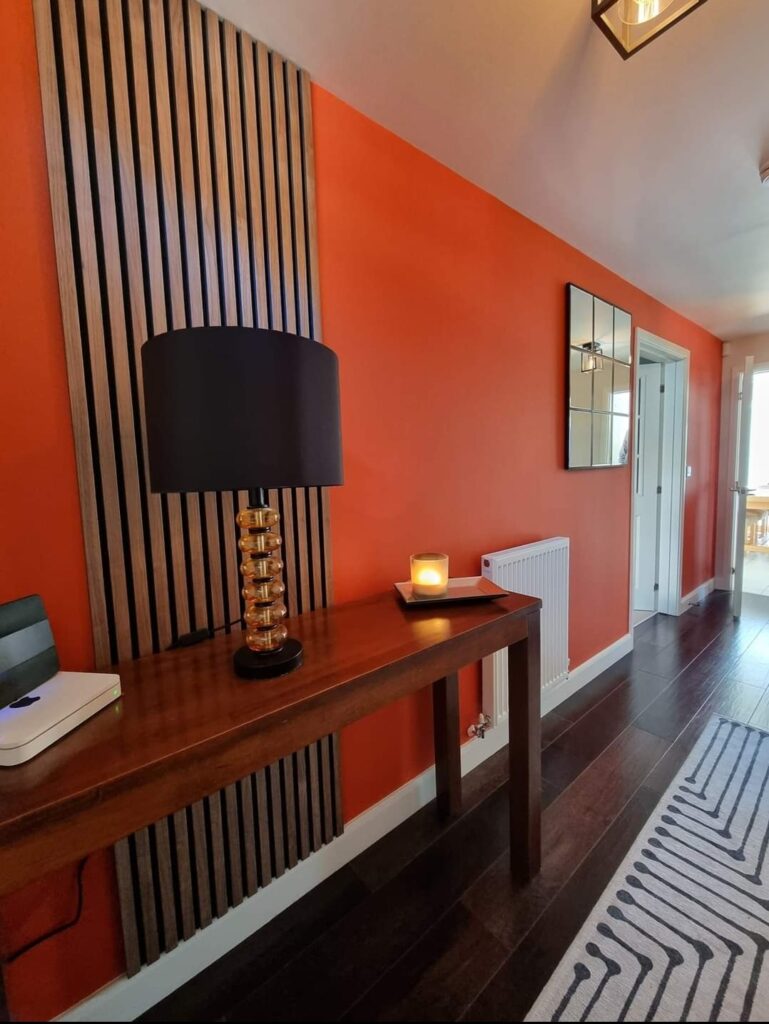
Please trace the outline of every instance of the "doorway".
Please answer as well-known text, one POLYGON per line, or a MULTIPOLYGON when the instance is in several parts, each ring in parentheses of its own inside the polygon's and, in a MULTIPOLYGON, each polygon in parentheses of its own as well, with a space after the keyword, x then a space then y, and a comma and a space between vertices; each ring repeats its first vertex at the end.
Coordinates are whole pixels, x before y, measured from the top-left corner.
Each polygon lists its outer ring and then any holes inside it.
POLYGON ((683 609, 681 589, 682 574, 683 508, 687 468, 685 463, 689 362, 688 351, 638 328, 636 335, 634 431, 632 504, 630 629, 656 613, 679 615, 683 609))
POLYGON ((752 405, 749 436, 749 464, 747 486, 750 492, 747 496, 744 543, 745 555, 743 575, 743 592, 769 596, 769 366, 754 369, 752 383, 752 405))

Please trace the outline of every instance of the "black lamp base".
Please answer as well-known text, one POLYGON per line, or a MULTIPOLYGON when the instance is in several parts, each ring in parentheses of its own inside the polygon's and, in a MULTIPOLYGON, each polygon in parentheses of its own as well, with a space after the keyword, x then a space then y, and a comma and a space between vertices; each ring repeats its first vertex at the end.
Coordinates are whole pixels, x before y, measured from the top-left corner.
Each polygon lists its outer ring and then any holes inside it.
POLYGON ((268 653, 262 653, 256 652, 245 646, 238 649, 233 656, 233 663, 236 674, 244 678, 269 678, 279 676, 292 671, 302 665, 303 649, 302 644, 296 639, 288 638, 280 650, 268 653))

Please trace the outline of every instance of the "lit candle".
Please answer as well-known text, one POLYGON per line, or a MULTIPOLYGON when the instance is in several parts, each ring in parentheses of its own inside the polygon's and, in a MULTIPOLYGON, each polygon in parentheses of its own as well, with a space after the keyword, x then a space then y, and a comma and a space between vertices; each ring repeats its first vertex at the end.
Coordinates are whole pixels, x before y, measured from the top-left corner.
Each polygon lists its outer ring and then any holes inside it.
POLYGON ((446 593, 448 584, 448 555, 439 553, 422 553, 411 556, 411 578, 413 595, 419 597, 440 597, 446 593))

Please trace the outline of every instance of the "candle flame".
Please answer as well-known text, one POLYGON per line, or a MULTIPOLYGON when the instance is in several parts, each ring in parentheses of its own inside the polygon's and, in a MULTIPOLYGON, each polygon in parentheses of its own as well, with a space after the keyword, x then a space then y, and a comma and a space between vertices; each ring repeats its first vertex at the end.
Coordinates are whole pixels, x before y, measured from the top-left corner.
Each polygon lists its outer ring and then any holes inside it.
POLYGON ((433 568, 423 568, 418 570, 417 577, 417 582, 426 585, 434 585, 442 583, 440 572, 433 568))

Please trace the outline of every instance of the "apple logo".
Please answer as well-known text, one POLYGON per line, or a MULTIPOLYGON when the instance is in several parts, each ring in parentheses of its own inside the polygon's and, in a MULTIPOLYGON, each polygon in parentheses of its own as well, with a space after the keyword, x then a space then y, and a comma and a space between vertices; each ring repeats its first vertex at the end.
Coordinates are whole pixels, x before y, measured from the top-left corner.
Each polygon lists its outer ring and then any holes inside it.
POLYGON ((9 707, 16 709, 25 708, 40 700, 40 696, 23 696, 10 704, 9 707))

